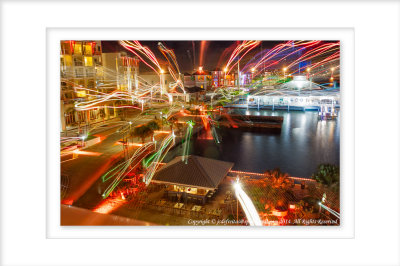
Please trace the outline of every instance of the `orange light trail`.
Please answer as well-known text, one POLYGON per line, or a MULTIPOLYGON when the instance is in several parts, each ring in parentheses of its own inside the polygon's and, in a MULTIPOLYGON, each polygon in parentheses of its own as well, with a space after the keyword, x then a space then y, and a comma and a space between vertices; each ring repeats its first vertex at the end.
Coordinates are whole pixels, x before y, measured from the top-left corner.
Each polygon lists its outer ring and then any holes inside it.
POLYGON ((73 153, 76 154, 82 155, 95 156, 99 156, 103 153, 96 152, 92 152, 80 150, 74 150, 73 153))
POLYGON ((134 42, 124 40, 118 42, 125 48, 133 53, 144 63, 158 74, 160 73, 162 69, 156 57, 152 51, 148 48, 141 45, 139 41, 132 41, 134 42), (153 66, 149 65, 151 64, 147 62, 138 54, 140 53, 148 59, 154 65, 158 68, 158 71, 155 70, 153 66))
POLYGON ((209 44, 208 42, 203 40, 202 42, 201 40, 200 49, 200 54, 199 65, 202 66, 203 64, 204 55, 206 51, 209 44))
POLYGON ((159 134, 169 134, 172 132, 170 131, 154 131, 154 133, 159 134))
POLYGON ((126 143, 120 143, 122 142, 118 141, 114 144, 117 145, 123 145, 130 146, 141 147, 144 145, 141 143, 128 143, 124 144, 126 143))
POLYGON ((228 61, 225 68, 229 69, 228 70, 227 73, 229 73, 234 66, 250 51, 261 43, 260 41, 243 41, 240 45, 236 47, 236 48, 231 55, 231 56, 228 61), (234 63, 232 62, 243 52, 244 52, 238 60, 234 63))
POLYGON ((158 46, 158 47, 160 51, 164 56, 167 60, 169 65, 168 70, 175 82, 175 85, 171 88, 172 90, 171 91, 176 89, 177 85, 178 86, 185 92, 184 86, 182 81, 181 80, 180 75, 180 71, 176 56, 173 50, 172 49, 168 49, 165 45, 160 42, 159 41, 158 46))
POLYGON ((124 204, 126 201, 120 198, 108 198, 104 200, 101 203, 93 209, 93 213, 94 212, 105 214, 108 214, 115 210, 124 204))

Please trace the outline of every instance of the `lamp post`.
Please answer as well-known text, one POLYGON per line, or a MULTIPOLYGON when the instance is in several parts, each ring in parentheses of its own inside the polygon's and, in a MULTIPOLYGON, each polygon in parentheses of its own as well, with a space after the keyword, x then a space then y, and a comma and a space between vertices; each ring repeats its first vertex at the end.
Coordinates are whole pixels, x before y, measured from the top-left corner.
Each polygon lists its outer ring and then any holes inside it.
MULTIPOLYGON (((310 74, 311 68, 308 67, 307 70, 307 77, 309 80, 310 85, 309 88, 310 92, 310 96, 311 98, 312 90, 312 78, 310 74)), ((311 102, 311 99, 310 100, 311 102)))
POLYGON ((240 72, 239 59, 237 64, 238 66, 238 90, 240 90, 240 72))
POLYGON ((287 67, 284 67, 283 70, 284 75, 284 79, 286 79, 286 75, 287 67))
POLYGON ((164 81, 163 77, 164 71, 162 68, 160 71, 160 90, 161 90, 160 94, 163 95, 164 89, 164 81))
MULTIPOLYGON (((238 198, 236 199, 237 203, 237 226, 239 224, 238 221, 238 213, 239 203, 239 199, 238 198)), ((235 185, 238 186, 239 184, 239 176, 237 176, 236 183, 235 185)))
POLYGON ((84 142, 86 138, 86 136, 81 136, 82 142, 82 147, 86 146, 85 145, 85 142, 84 142))
POLYGON ((252 69, 251 67, 252 77, 252 81, 254 77, 253 77, 255 70, 254 66, 252 69))
POLYGON ((227 68, 226 66, 224 69, 224 85, 226 85, 226 74, 228 69, 227 68))
POLYGON ((131 132, 131 129, 132 121, 129 121, 129 132, 131 132))

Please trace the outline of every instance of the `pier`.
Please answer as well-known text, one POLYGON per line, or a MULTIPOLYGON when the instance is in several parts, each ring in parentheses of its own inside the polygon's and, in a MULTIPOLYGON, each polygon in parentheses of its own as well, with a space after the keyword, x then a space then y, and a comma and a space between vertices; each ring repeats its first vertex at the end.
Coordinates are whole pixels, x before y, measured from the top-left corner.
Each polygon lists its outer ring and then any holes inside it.
POLYGON ((223 127, 234 128, 238 128, 254 130, 281 130, 282 125, 283 121, 283 116, 266 116, 244 115, 225 115, 220 117, 219 125, 223 127))

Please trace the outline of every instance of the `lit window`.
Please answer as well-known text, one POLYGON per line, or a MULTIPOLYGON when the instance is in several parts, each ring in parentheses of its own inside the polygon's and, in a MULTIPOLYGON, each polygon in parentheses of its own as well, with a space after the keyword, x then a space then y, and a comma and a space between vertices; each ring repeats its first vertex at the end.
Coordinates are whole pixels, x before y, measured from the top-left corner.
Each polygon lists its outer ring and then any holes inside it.
POLYGON ((84 47, 85 55, 92 55, 92 45, 88 44, 87 43, 84 47))
POLYGON ((77 91, 77 97, 86 97, 86 91, 82 90, 83 91, 77 91))
POLYGON ((89 56, 85 56, 84 58, 85 66, 93 66, 93 58, 89 56))
POLYGON ((82 53, 82 47, 81 43, 76 43, 74 46, 74 54, 77 55, 81 55, 82 53))

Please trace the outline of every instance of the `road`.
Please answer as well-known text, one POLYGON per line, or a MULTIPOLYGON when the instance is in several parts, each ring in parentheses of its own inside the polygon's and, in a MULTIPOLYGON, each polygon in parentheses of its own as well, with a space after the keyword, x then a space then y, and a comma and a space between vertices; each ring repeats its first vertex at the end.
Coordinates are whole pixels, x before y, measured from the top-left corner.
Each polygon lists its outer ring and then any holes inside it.
MULTIPOLYGON (((123 146, 117 142, 124 137, 119 131, 120 127, 112 127, 101 132, 94 131, 94 135, 101 137, 102 141, 99 143, 84 149, 85 152, 90 152, 94 155, 79 155, 77 159, 66 160, 61 163, 61 174, 68 177, 68 187, 62 203, 71 205, 75 202, 100 178, 102 174, 121 158, 124 156, 123 146)), ((127 120, 132 122, 132 127, 154 120, 154 116, 150 115, 148 116, 135 116, 127 120)), ((134 142, 141 143, 140 139, 136 138, 132 140, 134 142)), ((137 147, 131 146, 130 153, 137 147)))

